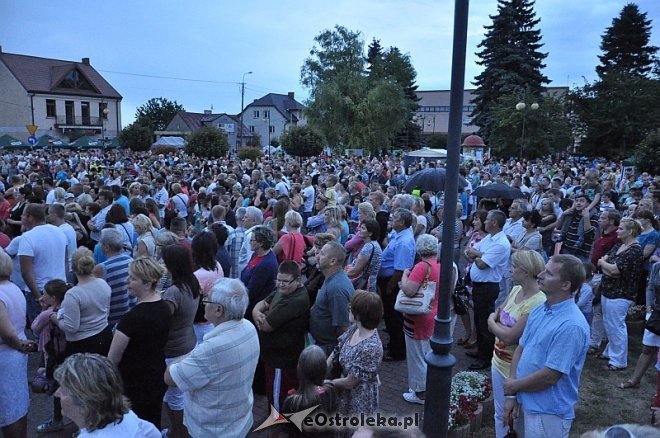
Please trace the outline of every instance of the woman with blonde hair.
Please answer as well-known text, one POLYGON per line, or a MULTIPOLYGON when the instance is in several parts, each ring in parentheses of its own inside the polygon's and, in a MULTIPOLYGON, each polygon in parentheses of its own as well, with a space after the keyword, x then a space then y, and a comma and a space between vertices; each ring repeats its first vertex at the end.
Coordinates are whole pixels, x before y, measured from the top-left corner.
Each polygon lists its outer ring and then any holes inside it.
MULTIPOLYGON (((70 289, 65 295, 58 312, 51 315, 51 322, 57 326, 64 334, 66 339, 65 357, 78 353, 96 353, 102 355, 107 355, 112 339, 112 327, 107 323, 110 310, 111 288, 103 279, 96 278, 93 274, 95 263, 92 251, 84 247, 77 249, 73 256, 73 271, 78 281, 77 285, 70 289)), ((53 419, 40 424, 36 429, 40 433, 61 430, 64 426, 60 407, 56 397, 55 402, 53 419)))
POLYGON ((124 382, 124 393, 131 401, 134 412, 140 417, 159 427, 161 422, 162 399, 167 388, 162 377, 165 372, 165 349, 171 324, 172 315, 168 304, 163 300, 156 288, 165 269, 151 257, 140 257, 129 265, 128 292, 131 297, 137 298, 137 304, 123 316, 117 325, 108 355, 109 359, 117 365, 124 382))
POLYGON ((327 231, 335 235, 339 242, 343 245, 346 241, 348 237, 348 226, 345 222, 345 218, 346 212, 344 207, 336 205, 334 206, 329 206, 324 210, 325 218, 325 222, 327 227, 327 231))
POLYGON ((289 210, 285 216, 285 226, 288 232, 280 237, 272 249, 277 257, 279 262, 286 260, 292 260, 302 267, 302 261, 306 246, 304 237, 300 232, 302 225, 302 216, 294 210, 289 210))
POLYGON ((636 297, 639 282, 644 280, 642 275, 643 251, 636 238, 642 231, 641 225, 633 219, 624 217, 621 221, 617 230, 617 236, 619 240, 606 255, 599 259, 597 263, 603 274, 600 287, 603 318, 603 325, 609 341, 605 349, 598 357, 609 362, 603 369, 613 371, 621 370, 627 368, 628 342, 628 337, 625 320, 629 307, 633 304, 636 297))
POLYGON ((137 243, 134 248, 134 257, 139 257, 143 256, 156 257, 156 245, 155 236, 152 229, 153 225, 149 217, 148 217, 143 214, 138 214, 132 221, 135 230, 138 235, 137 243))
MULTIPOLYGON (((488 317, 488 328, 495 336, 494 353, 491 366, 495 411, 495 431, 498 438, 506 436, 511 425, 505 426, 503 422, 503 414, 505 401, 504 390, 504 380, 509 377, 509 373, 512 357, 525 327, 530 312, 538 305, 546 301, 545 295, 540 289, 536 277, 546 268, 542 257, 537 251, 527 250, 520 250, 512 254, 511 278, 515 285, 511 290, 504 304, 488 317)), ((519 426, 516 430, 522 430, 519 426)))
MULTIPOLYGON (((349 255, 348 262, 351 263, 359 256, 361 250, 364 245, 364 241, 360 236, 361 225, 368 220, 376 220, 376 213, 371 203, 367 202, 362 202, 357 205, 358 215, 358 222, 356 227, 354 236, 344 244, 346 250, 349 255)), ((380 234, 380 229, 376 235, 372 237, 374 241, 378 241, 380 234)))
POLYGON ((162 435, 152 424, 139 418, 130 408, 130 402, 123 394, 123 383, 119 372, 114 364, 108 359, 98 354, 75 354, 68 358, 55 372, 55 378, 59 384, 59 388, 54 395, 61 401, 63 413, 75 423, 80 429, 77 437, 106 436, 112 436, 132 438, 157 438, 162 435))

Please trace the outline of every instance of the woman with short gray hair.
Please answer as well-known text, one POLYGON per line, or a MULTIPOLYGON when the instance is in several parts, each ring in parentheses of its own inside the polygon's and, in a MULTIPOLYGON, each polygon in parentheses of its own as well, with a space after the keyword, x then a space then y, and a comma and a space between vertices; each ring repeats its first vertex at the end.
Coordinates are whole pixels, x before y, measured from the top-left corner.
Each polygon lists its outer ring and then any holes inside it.
MULTIPOLYGON (((433 332, 435 316, 437 312, 438 298, 436 287, 436 294, 432 302, 432 310, 428 314, 416 315, 403 314, 407 364, 409 392, 403 393, 404 400, 411 403, 424 405, 426 390, 426 375, 427 367, 424 356, 431 350, 429 340, 433 332)), ((406 269, 403 274, 401 282, 401 289, 408 297, 412 297, 420 291, 429 281, 438 284, 440 277, 440 266, 437 260, 438 248, 438 239, 431 234, 421 234, 416 241, 416 249, 421 259, 411 270, 406 269)))

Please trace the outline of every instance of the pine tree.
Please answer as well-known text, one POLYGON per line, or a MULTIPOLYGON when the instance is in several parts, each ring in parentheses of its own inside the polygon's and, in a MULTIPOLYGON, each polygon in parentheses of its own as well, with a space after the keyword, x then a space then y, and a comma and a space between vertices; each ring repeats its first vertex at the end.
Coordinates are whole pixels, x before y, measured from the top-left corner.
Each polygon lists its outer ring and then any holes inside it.
POLYGON ((641 13, 636 4, 628 3, 621 11, 619 16, 613 19, 612 24, 603 35, 600 47, 603 52, 599 57, 601 65, 597 66, 596 70, 600 77, 612 72, 623 73, 645 76, 651 72, 656 61, 655 54, 659 48, 649 45, 651 34, 651 20, 646 19, 648 13, 641 13))
POLYGON ((660 99, 660 80, 657 76, 658 65, 656 55, 658 48, 648 45, 651 35, 651 21, 646 19, 646 13, 641 13, 635 4, 627 4, 602 36, 601 48, 603 53, 600 57, 601 65, 595 67, 600 79, 593 83, 571 90, 570 99, 573 115, 573 123, 581 135, 581 152, 586 154, 611 158, 624 158, 630 155, 632 149, 636 146, 651 132, 660 127, 660 108, 657 104, 660 99))
POLYGON ((375 75, 380 76, 382 73, 381 65, 382 66, 383 55, 382 46, 380 45, 380 41, 373 37, 372 43, 368 46, 367 53, 367 71, 370 76, 375 75))
POLYGON ((540 96, 549 80, 541 71, 546 65, 542 62, 548 55, 539 51, 542 47, 540 30, 536 29, 541 19, 535 19, 534 0, 498 0, 498 14, 489 17, 493 20, 491 25, 485 26, 487 31, 484 40, 477 46, 482 50, 476 54, 481 59, 478 64, 484 66, 484 71, 476 77, 474 84, 477 88, 475 92, 476 96, 474 100, 476 107, 473 113, 473 123, 480 127, 480 134, 487 142, 495 120, 492 109, 501 96, 517 93, 529 93, 534 96, 540 96))

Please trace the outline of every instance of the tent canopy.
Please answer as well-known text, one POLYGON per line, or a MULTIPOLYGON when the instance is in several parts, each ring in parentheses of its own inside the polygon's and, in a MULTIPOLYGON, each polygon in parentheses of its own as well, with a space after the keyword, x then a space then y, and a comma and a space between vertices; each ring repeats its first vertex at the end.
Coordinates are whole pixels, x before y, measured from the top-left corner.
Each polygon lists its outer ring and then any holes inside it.
POLYGON ((156 147, 160 147, 164 146, 167 147, 184 148, 185 144, 185 139, 181 137, 173 136, 169 137, 163 137, 159 138, 156 142, 151 145, 152 148, 156 147))
POLYGON ((47 135, 42 135, 35 146, 37 148, 47 148, 52 147, 57 148, 68 147, 68 143, 64 140, 54 137, 47 135))
POLYGON ((7 134, 0 136, 0 148, 4 149, 21 148, 29 148, 30 146, 26 143, 7 134))
POLYGON ((70 143, 70 147, 75 148, 85 148, 89 149, 96 148, 102 148, 103 144, 102 140, 98 139, 88 136, 83 136, 74 141, 70 143))
POLYGON ((429 161, 446 160, 447 156, 447 151, 444 149, 433 149, 426 147, 421 148, 421 149, 407 153, 404 158, 404 164, 407 166, 411 165, 414 161, 423 158, 428 162, 429 161))

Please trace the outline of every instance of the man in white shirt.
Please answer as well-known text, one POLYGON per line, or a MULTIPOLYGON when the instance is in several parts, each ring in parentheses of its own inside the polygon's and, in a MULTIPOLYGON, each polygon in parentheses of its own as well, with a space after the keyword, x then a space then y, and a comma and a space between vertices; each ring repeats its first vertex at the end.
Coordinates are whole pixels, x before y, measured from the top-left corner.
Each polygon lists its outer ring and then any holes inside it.
POLYGON ((178 183, 174 183, 171 187, 173 194, 174 195, 170 198, 174 208, 180 218, 187 218, 188 214, 188 205, 189 199, 187 195, 183 193, 181 185, 178 183))
POLYGON ((315 191, 312 185, 312 177, 308 175, 304 177, 303 181, 301 194, 304 201, 303 206, 303 224, 306 228, 307 223, 307 219, 312 215, 315 198, 315 191))
POLYGON ((214 328, 204 336, 204 340, 183 360, 168 367, 163 380, 170 386, 176 386, 184 392, 184 423, 191 436, 242 437, 248 435, 253 424, 252 408, 254 400, 252 392, 252 384, 260 352, 258 336, 255 327, 243 317, 248 305, 249 298, 245 287, 239 279, 222 278, 214 285, 208 297, 203 302, 206 319, 213 324, 214 328))
POLYGON ((49 281, 55 279, 64 279, 68 268, 67 245, 67 239, 64 233, 57 226, 45 224, 45 206, 38 204, 28 204, 25 208, 22 218, 22 225, 26 231, 22 235, 18 250, 21 274, 29 290, 26 298, 28 302, 28 316, 31 321, 40 311, 39 299, 43 292, 45 284, 49 281))
POLYGON ((72 284, 74 280, 74 275, 72 269, 72 265, 73 255, 77 248, 77 244, 76 233, 72 226, 65 221, 65 207, 59 204, 52 204, 48 210, 48 223, 49 223, 59 228, 63 232, 67 239, 67 256, 68 268, 66 274, 67 275, 66 280, 72 284))
POLYGON ((289 196, 289 187, 283 179, 283 177, 281 173, 277 172, 274 178, 276 182, 275 186, 278 196, 289 196))
POLYGON ((165 209, 168 203, 169 197, 168 191, 164 188, 165 182, 163 177, 158 177, 155 182, 155 186, 156 190, 153 196, 153 198, 157 203, 161 220, 164 219, 165 213, 165 209))
POLYGON ((509 269, 509 259, 511 251, 510 243, 502 230, 506 220, 505 214, 497 210, 491 210, 486 217, 485 228, 489 235, 473 247, 465 250, 465 256, 473 262, 469 272, 473 283, 473 292, 475 325, 477 333, 477 352, 467 352, 468 356, 478 360, 468 367, 473 370, 480 370, 490 367, 493 352, 494 336, 489 330, 487 322, 489 315, 495 311, 495 303, 500 291, 499 284, 503 277, 504 271, 509 269))
POLYGON ((99 241, 100 237, 100 233, 104 226, 106 217, 112 205, 113 199, 113 193, 109 190, 102 190, 99 194, 98 199, 98 203, 102 209, 97 214, 88 221, 88 227, 90 230, 90 236, 94 241, 99 241))

